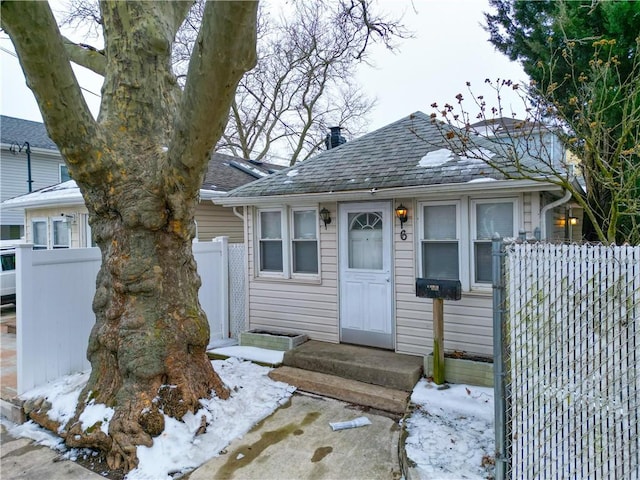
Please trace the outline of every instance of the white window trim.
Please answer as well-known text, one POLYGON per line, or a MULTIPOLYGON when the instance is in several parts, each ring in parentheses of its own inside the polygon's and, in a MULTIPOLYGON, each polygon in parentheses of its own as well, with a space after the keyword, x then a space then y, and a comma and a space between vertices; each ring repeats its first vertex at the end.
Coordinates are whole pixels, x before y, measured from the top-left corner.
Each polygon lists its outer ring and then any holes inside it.
POLYGON ((71 248, 72 237, 72 233, 70 224, 68 223, 64 217, 62 218, 51 218, 51 226, 49 238, 49 249, 58 249, 71 248), (59 245, 54 243, 55 237, 55 223, 62 223, 66 226, 68 233, 68 245, 59 245))
POLYGON ((287 247, 289 251, 289 261, 291 278, 298 279, 317 279, 320 275, 320 252, 319 229, 319 212, 317 207, 290 207, 288 214, 288 219, 290 236, 287 240, 287 247), (293 272, 293 268, 294 264, 293 259, 293 250, 294 234, 295 230, 294 225, 294 212, 299 212, 301 211, 313 211, 315 215, 315 224, 316 228, 315 233, 316 250, 317 272, 315 273, 299 273, 293 272))
POLYGON ((70 176, 68 168, 65 163, 59 163, 58 173, 59 175, 59 180, 60 182, 67 181, 62 179, 62 172, 63 168, 67 168, 67 174, 70 176))
POLYGON ((426 200, 418 201, 416 219, 418 226, 418 233, 415 244, 417 265, 416 271, 423 276, 422 265, 422 242, 424 238, 424 227, 423 210, 425 206, 456 205, 456 222, 459 250, 459 273, 462 290, 466 292, 489 292, 492 288, 491 284, 475 282, 475 257, 476 225, 476 205, 490 203, 512 203, 514 215, 513 220, 514 236, 517 236, 518 232, 522 227, 522 220, 521 210, 522 200, 521 196, 481 196, 462 196, 445 200, 432 201, 426 200))
POLYGON ((289 256, 286 250, 286 240, 288 237, 288 223, 286 220, 286 208, 261 208, 256 210, 256 237, 254 245, 255 253, 255 270, 260 277, 269 278, 290 278, 287 272, 289 271, 289 256), (261 247, 262 235, 261 231, 262 229, 261 214, 268 212, 279 212, 281 216, 281 230, 280 239, 282 243, 282 272, 266 271, 261 270, 261 247))
MULTIPOLYGON (((518 232, 521 227, 520 210, 520 197, 512 197, 472 198, 469 203, 470 212, 469 213, 469 239, 468 243, 469 261, 469 267, 470 269, 468 277, 470 281, 471 290, 483 290, 488 291, 492 289, 491 283, 479 282, 475 282, 475 245, 477 241, 477 217, 476 213, 477 209, 477 205, 492 203, 512 203, 513 213, 513 238, 517 237, 518 232)), ((487 242, 487 240, 481 240, 481 242, 487 242)))
POLYGON ((269 207, 255 209, 255 218, 254 223, 255 227, 254 250, 254 266, 255 276, 259 278, 306 280, 314 281, 319 279, 321 270, 319 212, 318 205, 312 206, 284 207, 271 208, 269 207), (315 211, 316 223, 316 240, 318 269, 318 273, 293 273, 293 247, 294 217, 293 212, 300 211, 311 211, 315 211), (281 231, 283 270, 282 272, 265 271, 261 270, 261 251, 260 247, 261 237, 261 213, 265 212, 279 212, 281 215, 281 231))
MULTIPOLYGON (((464 246, 462 234, 463 230, 461 223, 462 218, 462 207, 463 201, 458 199, 453 200, 429 201, 419 202, 417 214, 418 230, 418 247, 419 251, 417 256, 419 260, 418 270, 421 277, 424 277, 423 267, 422 248, 422 244, 425 239, 424 222, 424 208, 432 206, 455 206, 456 212, 456 240, 458 243, 458 265, 459 271, 458 273, 461 283, 463 289, 468 290, 468 281, 464 281, 468 278, 468 264, 465 263, 468 256, 464 246)), ((436 240, 432 243, 437 243, 445 240, 436 240)))
POLYGON ((34 245, 34 249, 49 249, 50 240, 49 242, 50 235, 50 231, 49 220, 47 217, 35 217, 31 219, 31 241, 34 245), (36 230, 34 224, 37 223, 45 223, 45 244, 35 244, 35 232, 36 230))

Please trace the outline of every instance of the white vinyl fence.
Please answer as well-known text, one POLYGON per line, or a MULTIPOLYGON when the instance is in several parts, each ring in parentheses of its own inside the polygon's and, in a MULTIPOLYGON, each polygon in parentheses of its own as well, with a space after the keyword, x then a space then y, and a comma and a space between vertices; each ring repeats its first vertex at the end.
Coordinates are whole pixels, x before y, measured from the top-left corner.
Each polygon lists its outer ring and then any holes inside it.
MULTIPOLYGON (((32 250, 32 245, 22 245, 16 248, 17 330, 16 342, 17 365, 17 393, 21 394, 35 387, 69 374, 86 370, 91 368, 86 356, 89 335, 95 321, 92 306, 97 274, 102 263, 99 248, 46 250, 32 250)), ((212 340, 229 338, 231 332, 241 331, 244 324, 243 309, 230 308, 229 298, 244 298, 244 293, 235 292, 231 296, 229 284, 238 285, 237 275, 244 275, 244 262, 243 247, 234 247, 234 261, 241 264, 229 266, 229 246, 227 237, 220 237, 210 242, 197 242, 192 245, 202 283, 199 295, 200 302, 208 317, 212 340), (230 310, 234 316, 230 319, 230 310)))
POLYGON ((508 465, 506 479, 640 479, 640 247, 611 247, 588 245, 515 244, 506 246, 505 273, 506 297, 504 331, 504 369, 507 412, 506 431, 508 465))

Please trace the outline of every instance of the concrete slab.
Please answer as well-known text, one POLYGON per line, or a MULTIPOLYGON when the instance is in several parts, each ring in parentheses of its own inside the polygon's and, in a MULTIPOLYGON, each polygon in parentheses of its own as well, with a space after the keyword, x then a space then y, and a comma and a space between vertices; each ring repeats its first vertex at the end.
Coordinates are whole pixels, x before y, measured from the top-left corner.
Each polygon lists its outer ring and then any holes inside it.
POLYGON ((4 426, 0 424, 0 438, 1 448, 0 471, 3 479, 24 480, 44 479, 51 480, 79 480, 104 479, 104 477, 68 460, 59 461, 59 454, 47 447, 39 446, 27 439, 17 439, 8 434, 4 426))
POLYGON ((423 357, 400 354, 391 351, 345 344, 334 344, 317 341, 309 341, 299 346, 286 352, 283 361, 283 365, 332 375, 399 390, 412 391, 415 385, 422 375, 423 367, 423 357))
POLYGON ((272 379, 293 385, 301 390, 355 404, 403 415, 408 404, 410 393, 402 390, 392 389, 322 373, 283 366, 273 370, 268 374, 272 379))
POLYGON ((351 480, 392 480, 401 478, 401 470, 398 457, 398 447, 400 428, 397 421, 385 416, 362 411, 349 404, 331 399, 295 393, 289 405, 279 409, 241 439, 232 442, 222 455, 209 461, 190 474, 189 480, 215 480, 330 479, 347 478, 351 480), (328 422, 351 420, 361 416, 367 416, 373 424, 362 427, 332 432, 328 422))

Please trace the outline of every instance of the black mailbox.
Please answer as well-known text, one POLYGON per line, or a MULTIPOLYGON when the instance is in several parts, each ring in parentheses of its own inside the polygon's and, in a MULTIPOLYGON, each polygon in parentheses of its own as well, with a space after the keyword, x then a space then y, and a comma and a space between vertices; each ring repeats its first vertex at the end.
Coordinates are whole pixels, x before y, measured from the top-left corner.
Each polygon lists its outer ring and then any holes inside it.
POLYGON ((461 300, 461 282, 457 280, 431 279, 423 278, 416 278, 416 297, 450 300, 461 300))

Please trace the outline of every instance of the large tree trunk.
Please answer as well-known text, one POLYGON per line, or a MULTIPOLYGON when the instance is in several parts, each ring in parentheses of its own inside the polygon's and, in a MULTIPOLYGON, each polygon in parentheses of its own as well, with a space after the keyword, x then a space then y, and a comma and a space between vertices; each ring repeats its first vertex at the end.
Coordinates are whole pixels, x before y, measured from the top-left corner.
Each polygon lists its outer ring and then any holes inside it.
MULTIPOLYGON (((93 306, 96 318, 87 351, 93 370, 74 414, 62 433, 68 446, 98 448, 106 452, 109 467, 129 470, 137 466, 136 446, 149 445, 164 429, 164 413, 178 419, 198 408, 198 400, 215 394, 225 399, 229 394, 207 358, 208 322, 197 298, 200 282, 192 252, 194 213, 211 150, 222 134, 236 86, 243 74, 255 64, 256 2, 209 2, 205 8, 201 30, 191 61, 184 91, 180 91, 171 67, 171 43, 190 6, 189 2, 128 2, 103 0, 100 4, 105 36, 104 68, 105 76, 100 114, 96 122, 90 114, 70 66, 66 46, 46 2, 0 2, 2 27, 10 34, 45 121, 49 135, 59 147, 73 177, 81 189, 89 214, 93 233, 103 255, 93 306), (79 419, 87 404, 101 402, 115 409, 107 435, 94 425, 83 429, 79 419)), ((31 416, 46 426, 54 426, 42 411, 34 411, 31 416)))
POLYGON ((212 391, 221 398, 228 398, 228 393, 214 370, 205 352, 209 337, 208 321, 197 300, 200 282, 192 252, 193 213, 195 206, 194 199, 184 198, 184 208, 178 215, 167 207, 168 203, 162 194, 149 194, 159 189, 140 178, 116 190, 122 193, 109 196, 109 215, 92 213, 92 228, 102 252, 102 266, 98 276, 94 307, 96 322, 91 333, 88 354, 92 367, 90 379, 81 396, 75 418, 67 425, 66 444, 73 447, 99 447, 108 453, 107 459, 111 468, 124 467, 126 471, 136 466, 135 445, 151 446, 153 437, 163 432, 163 412, 180 420, 186 412, 198 410, 198 399, 209 397, 212 391), (82 430, 78 418, 87 402, 103 403, 116 409, 106 437, 98 428, 82 430))

